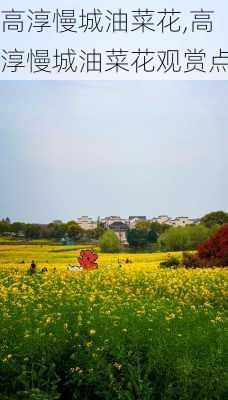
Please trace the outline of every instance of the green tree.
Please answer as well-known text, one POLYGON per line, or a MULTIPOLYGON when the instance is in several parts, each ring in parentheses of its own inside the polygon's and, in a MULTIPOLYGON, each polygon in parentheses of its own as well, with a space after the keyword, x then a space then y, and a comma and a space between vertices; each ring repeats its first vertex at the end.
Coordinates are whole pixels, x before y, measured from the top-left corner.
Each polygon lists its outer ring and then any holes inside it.
POLYGON ((102 252, 107 253, 118 253, 121 249, 120 241, 116 234, 111 230, 107 230, 101 237, 99 241, 100 247, 102 252))
POLYGON ((201 223, 210 228, 214 226, 212 225, 220 225, 227 224, 228 222, 228 213, 227 213, 223 211, 215 211, 217 212, 212 212, 207 214, 202 218, 201 219, 201 223))
POLYGON ((97 228, 90 230, 86 231, 85 233, 85 237, 89 240, 93 239, 94 240, 99 240, 100 237, 104 234, 105 230, 103 227, 99 226, 97 228))
POLYGON ((66 224, 67 226, 66 232, 70 239, 75 240, 80 240, 83 236, 84 232, 82 228, 81 228, 79 224, 74 221, 71 221, 66 224))
POLYGON ((158 242, 157 241, 157 236, 156 232, 150 229, 132 229, 127 232, 127 240, 130 246, 136 248, 145 247, 150 244, 158 242))
POLYGON ((9 232, 11 231, 11 227, 10 222, 9 224, 6 220, 2 220, 1 222, 0 220, 0 234, 5 234, 3 233, 9 232))
POLYGON ((49 236, 53 238, 60 239, 64 237, 67 232, 67 225, 63 223, 60 223, 54 222, 48 225, 49 235, 49 236))
POLYGON ((170 229, 170 226, 166 224, 162 224, 157 222, 151 222, 150 225, 150 230, 154 231, 155 233, 156 231, 157 236, 159 236, 163 233, 169 229, 170 229))
POLYGON ((17 234, 21 232, 24 233, 25 233, 26 225, 25 223, 19 222, 15 222, 11 224, 11 232, 13 232, 17 234))
POLYGON ((27 239, 36 239, 40 238, 41 234, 41 229, 40 225, 36 224, 26 224, 25 231, 25 235, 27 239))
POLYGON ((140 220, 136 222, 135 227, 136 230, 144 231, 148 231, 150 230, 151 222, 149 221, 140 220))
POLYGON ((210 229, 203 225, 190 225, 183 227, 174 227, 168 230, 160 236, 159 241, 161 251, 180 251, 193 250, 197 248, 197 246, 210 237, 211 231, 210 229))
POLYGON ((157 222, 145 221, 138 221, 136 224, 135 229, 139 230, 148 231, 153 231, 157 236, 158 237, 167 230, 170 229, 170 226, 166 224, 161 224, 157 222))

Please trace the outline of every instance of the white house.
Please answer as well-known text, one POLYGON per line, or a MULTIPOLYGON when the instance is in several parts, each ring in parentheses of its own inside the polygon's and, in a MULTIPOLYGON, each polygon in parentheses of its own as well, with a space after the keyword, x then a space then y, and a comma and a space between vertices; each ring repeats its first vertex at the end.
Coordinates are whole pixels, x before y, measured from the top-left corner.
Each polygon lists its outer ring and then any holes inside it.
POLYGON ((91 218, 87 216, 83 216, 79 218, 76 221, 80 226, 82 229, 87 230, 92 230, 97 228, 97 222, 96 222, 91 218))
POLYGON ((146 221, 147 219, 147 217, 145 216, 129 216, 129 223, 130 229, 134 229, 136 227, 136 223, 140 221, 146 221))

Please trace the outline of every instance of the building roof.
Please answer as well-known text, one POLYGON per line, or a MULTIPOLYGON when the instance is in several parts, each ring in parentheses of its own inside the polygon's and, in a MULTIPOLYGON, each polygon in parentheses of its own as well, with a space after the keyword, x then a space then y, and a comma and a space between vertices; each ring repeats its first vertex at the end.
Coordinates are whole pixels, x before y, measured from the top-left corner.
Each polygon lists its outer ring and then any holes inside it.
POLYGON ((148 218, 145 216, 129 216, 129 220, 139 219, 141 220, 145 220, 148 218))
POLYGON ((118 232, 121 231, 127 231, 129 229, 128 225, 120 221, 116 222, 113 222, 113 223, 109 225, 109 228, 113 230, 118 232))

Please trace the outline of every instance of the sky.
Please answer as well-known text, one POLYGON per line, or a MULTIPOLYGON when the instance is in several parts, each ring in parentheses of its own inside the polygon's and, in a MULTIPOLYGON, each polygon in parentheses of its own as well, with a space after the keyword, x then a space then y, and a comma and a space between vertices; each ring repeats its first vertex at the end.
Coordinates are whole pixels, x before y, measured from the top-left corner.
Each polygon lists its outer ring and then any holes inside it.
POLYGON ((119 215, 123 216, 138 215, 156 216, 162 214, 198 217, 208 212, 222 209, 228 212, 228 150, 227 113, 228 82, 171 82, 153 81, 135 82, 114 82, 110 81, 96 82, 5 82, 1 81, 0 89, 0 218, 8 216, 13 220, 44 223, 55 219, 70 220, 82 215, 97 216, 119 215))

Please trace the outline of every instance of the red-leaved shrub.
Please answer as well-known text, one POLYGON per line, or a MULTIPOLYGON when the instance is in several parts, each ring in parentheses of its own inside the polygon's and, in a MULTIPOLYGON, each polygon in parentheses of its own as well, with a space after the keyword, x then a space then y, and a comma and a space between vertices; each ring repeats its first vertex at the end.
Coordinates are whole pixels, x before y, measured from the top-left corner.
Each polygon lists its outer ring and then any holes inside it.
POLYGON ((184 252, 183 255, 182 263, 185 268, 190 268, 194 269, 197 268, 201 268, 202 266, 201 260, 199 258, 198 254, 194 253, 184 252))
POLYGON ((228 266, 228 224, 221 227, 211 238, 201 244, 198 248, 198 253, 199 259, 209 265, 219 266, 223 267, 228 266))

